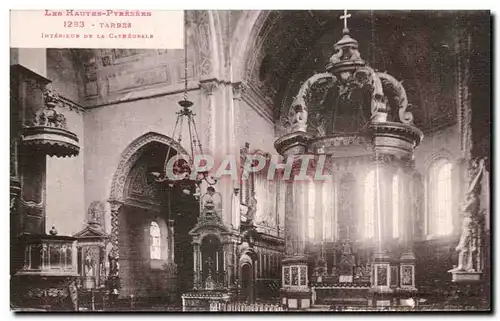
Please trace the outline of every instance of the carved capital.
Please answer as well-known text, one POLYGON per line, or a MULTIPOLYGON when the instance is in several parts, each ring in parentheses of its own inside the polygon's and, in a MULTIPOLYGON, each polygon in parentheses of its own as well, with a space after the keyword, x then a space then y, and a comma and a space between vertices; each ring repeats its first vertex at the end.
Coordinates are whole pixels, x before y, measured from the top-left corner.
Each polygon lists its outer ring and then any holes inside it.
POLYGON ((386 166, 392 163, 396 158, 394 155, 378 153, 370 157, 370 161, 375 165, 380 166, 386 166))
POLYGON ((115 201, 109 201, 111 214, 117 214, 120 209, 121 208, 123 204, 121 202, 115 201))
POLYGON ((242 83, 240 81, 239 83, 235 83, 232 85, 233 95, 233 100, 241 100, 242 94, 244 91, 244 87, 242 83))
POLYGON ((205 81, 201 82, 200 81, 200 86, 204 94, 208 96, 212 96, 219 86, 219 82, 217 80, 213 79, 205 81))

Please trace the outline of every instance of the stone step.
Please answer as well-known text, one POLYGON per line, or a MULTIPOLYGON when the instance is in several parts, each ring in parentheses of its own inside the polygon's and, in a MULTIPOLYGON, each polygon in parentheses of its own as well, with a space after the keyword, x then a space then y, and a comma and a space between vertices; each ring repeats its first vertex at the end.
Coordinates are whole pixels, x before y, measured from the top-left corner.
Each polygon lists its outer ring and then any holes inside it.
POLYGON ((305 311, 316 312, 325 311, 329 311, 330 309, 330 305, 315 305, 317 304, 313 305, 310 308, 306 309, 305 310, 305 311))

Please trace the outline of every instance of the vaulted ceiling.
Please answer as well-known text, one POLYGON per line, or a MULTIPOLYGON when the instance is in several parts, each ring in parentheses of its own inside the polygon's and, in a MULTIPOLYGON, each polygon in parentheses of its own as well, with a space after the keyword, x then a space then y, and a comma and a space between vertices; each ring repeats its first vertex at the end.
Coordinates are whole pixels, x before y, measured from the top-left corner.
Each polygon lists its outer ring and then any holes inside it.
MULTIPOLYGON (((403 83, 408 95, 417 126, 426 131, 437 129, 455 122, 457 112, 455 96, 456 33, 457 13, 449 11, 350 11, 352 17, 347 21, 351 36, 359 42, 361 57, 376 70, 387 72, 403 83)), ((293 98, 302 83, 316 72, 323 72, 328 59, 333 53, 333 46, 342 36, 343 21, 339 19, 344 11, 270 11, 259 33, 255 46, 256 52, 250 67, 247 81, 261 91, 273 106, 276 121, 285 114, 293 98)))

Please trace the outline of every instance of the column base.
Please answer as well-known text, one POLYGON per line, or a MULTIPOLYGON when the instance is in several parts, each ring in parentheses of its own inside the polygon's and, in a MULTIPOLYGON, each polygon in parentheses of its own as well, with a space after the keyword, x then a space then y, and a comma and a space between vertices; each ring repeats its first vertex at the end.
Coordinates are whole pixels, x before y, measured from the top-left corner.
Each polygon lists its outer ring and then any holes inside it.
POLYGON ((482 273, 480 272, 470 271, 472 272, 466 271, 459 271, 451 270, 447 272, 450 272, 452 275, 452 282, 459 283, 476 283, 480 281, 482 273))

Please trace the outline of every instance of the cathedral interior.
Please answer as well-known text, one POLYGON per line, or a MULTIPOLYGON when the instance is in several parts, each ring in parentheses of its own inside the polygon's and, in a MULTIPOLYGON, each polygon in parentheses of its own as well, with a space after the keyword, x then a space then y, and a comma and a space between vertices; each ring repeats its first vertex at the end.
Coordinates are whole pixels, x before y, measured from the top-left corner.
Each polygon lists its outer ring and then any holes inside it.
POLYGON ((204 11, 185 11, 185 50, 11 48, 10 270, 11 308, 17 311, 101 311, 132 310, 179 311, 340 311, 386 309, 397 310, 490 310, 491 275, 490 271, 491 79, 490 13, 485 11, 204 11), (235 179, 206 170, 190 175, 196 154, 210 154, 217 162, 234 155, 240 175, 235 179), (175 161, 172 166, 183 179, 171 179, 165 174, 172 158, 188 154, 186 163, 175 161))

